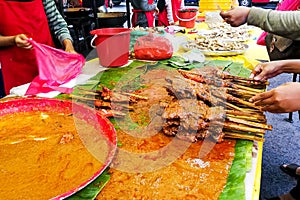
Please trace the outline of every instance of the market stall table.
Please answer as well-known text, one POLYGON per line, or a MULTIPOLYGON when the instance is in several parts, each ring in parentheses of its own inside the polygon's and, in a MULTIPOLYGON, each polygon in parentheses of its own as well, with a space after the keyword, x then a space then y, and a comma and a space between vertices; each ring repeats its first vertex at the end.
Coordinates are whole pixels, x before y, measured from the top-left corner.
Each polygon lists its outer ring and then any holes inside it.
MULTIPOLYGON (((254 143, 254 144, 253 148, 252 167, 250 171, 246 173, 245 183, 246 195, 246 199, 249 200, 253 199, 254 200, 259 199, 260 181, 261 171, 262 149, 262 142, 254 143)), ((262 46, 258 46, 255 44, 255 40, 251 40, 247 43, 249 44, 249 48, 247 50, 244 55, 240 56, 227 57, 222 58, 218 57, 214 59, 226 59, 233 60, 239 62, 239 61, 243 62, 245 66, 252 68, 257 64, 259 63, 259 60, 266 60, 268 59, 267 54, 264 47, 262 46)), ((89 61, 94 63, 96 69, 99 64, 98 63, 98 59, 94 59, 94 60, 89 61)), ((257 29, 254 32, 253 37, 256 37, 255 34, 259 34, 261 30, 257 29)))
MULTIPOLYGON (((252 165, 251 170, 246 173, 246 176, 244 181, 245 185, 245 188, 246 200, 254 200, 259 199, 260 185, 261 170, 262 152, 262 142, 255 142, 253 146, 252 153, 252 165)), ((98 59, 94 59, 88 62, 88 63, 95 66, 92 68, 96 69, 99 68, 99 61, 98 59)))
MULTIPOLYGON (((252 153, 252 166, 251 170, 246 173, 246 176, 244 181, 246 190, 245 192, 246 196, 246 200, 254 200, 259 199, 260 178, 261 174, 261 169, 262 147, 262 142, 258 142, 258 143, 255 142, 253 146, 252 153)), ((89 61, 86 64, 83 71, 83 74, 87 74, 89 78, 91 78, 91 79, 80 82, 80 84, 96 84, 91 77, 103 71, 107 69, 102 67, 99 65, 99 61, 97 58, 89 61)), ((251 62, 255 64, 259 62, 254 59, 266 59, 266 57, 262 57, 263 53, 259 53, 256 57, 256 53, 259 51, 263 52, 263 48, 257 47, 254 41, 250 41, 249 45, 249 49, 245 52, 244 58, 244 65, 251 65, 252 67, 251 62)), ((236 58, 228 58, 228 57, 225 59, 231 59, 235 60, 235 61, 240 59, 240 57, 236 58)))

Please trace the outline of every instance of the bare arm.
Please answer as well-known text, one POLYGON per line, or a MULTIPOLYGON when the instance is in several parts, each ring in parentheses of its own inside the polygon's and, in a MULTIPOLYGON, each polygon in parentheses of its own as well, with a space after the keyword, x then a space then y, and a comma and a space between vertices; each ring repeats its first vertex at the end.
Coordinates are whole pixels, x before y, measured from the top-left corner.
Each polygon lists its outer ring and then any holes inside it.
POLYGON ((74 49, 73 42, 73 40, 68 29, 66 21, 63 18, 60 14, 56 7, 54 0, 43 0, 44 9, 47 17, 49 26, 51 31, 64 47, 65 51, 71 53, 77 53, 74 49))
POLYGON ((166 5, 167 15, 168 21, 170 25, 174 25, 173 13, 172 6, 172 1, 170 0, 166 0, 166 5))
POLYGON ((300 73, 300 59, 297 59, 293 60, 285 60, 275 61, 264 63, 258 64, 253 71, 250 76, 250 78, 253 78, 257 80, 266 80, 270 78, 272 78, 282 73, 300 73))
MULTIPOLYGON (((291 82, 282 85, 271 90, 266 92, 260 93, 251 98, 250 101, 251 102, 258 106, 261 106, 262 110, 274 113, 283 113, 292 112, 300 110, 300 83, 296 82, 291 82)), ((266 80, 270 78, 274 77, 282 73, 300 73, 300 60, 282 60, 280 61, 274 61, 257 65, 250 76, 250 78, 253 78, 257 80, 266 80)))
POLYGON ((261 110, 270 112, 275 113, 285 113, 292 112, 300 110, 300 83, 296 82, 289 82, 266 92, 260 93, 250 99, 250 102, 252 102, 257 106, 261 106, 261 110))
POLYGON ((267 9, 258 8, 254 7, 249 8, 247 7, 240 6, 232 9, 228 11, 222 11, 220 14, 223 19, 232 26, 239 26, 246 23, 249 25, 253 25, 259 27, 265 31, 287 38, 294 40, 300 40, 300 34, 299 36, 300 26, 300 11, 279 11, 267 9))
POLYGON ((251 25, 257 26, 264 30, 265 31, 287 38, 294 40, 300 40, 300 34, 299 36, 300 26, 300 11, 278 11, 252 7, 249 14, 247 21, 248 24, 251 25))
POLYGON ((4 36, 0 35, 0 47, 14 46, 15 45, 21 48, 30 49, 32 48, 32 45, 27 41, 28 37, 24 34, 17 34, 19 35, 11 36, 4 36))
POLYGON ((15 45, 15 36, 1 36, 0 34, 0 47, 12 46, 15 45))

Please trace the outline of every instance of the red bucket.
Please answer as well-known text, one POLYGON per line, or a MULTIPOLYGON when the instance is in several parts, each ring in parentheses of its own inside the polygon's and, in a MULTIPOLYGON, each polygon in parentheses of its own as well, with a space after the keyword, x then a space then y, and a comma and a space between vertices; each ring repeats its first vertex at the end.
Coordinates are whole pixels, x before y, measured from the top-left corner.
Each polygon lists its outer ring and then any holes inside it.
POLYGON ((128 63, 129 55, 130 38, 130 34, 131 30, 128 28, 103 28, 99 29, 93 30, 90 33, 95 36, 92 38, 91 42, 91 46, 95 48, 96 48, 99 59, 100 65, 104 67, 117 67, 122 66, 128 63), (93 44, 94 40, 96 45, 95 47, 93 44))
POLYGON ((178 12, 179 25, 180 26, 188 28, 194 28, 198 10, 195 8, 185 8, 183 9, 179 9, 178 12))

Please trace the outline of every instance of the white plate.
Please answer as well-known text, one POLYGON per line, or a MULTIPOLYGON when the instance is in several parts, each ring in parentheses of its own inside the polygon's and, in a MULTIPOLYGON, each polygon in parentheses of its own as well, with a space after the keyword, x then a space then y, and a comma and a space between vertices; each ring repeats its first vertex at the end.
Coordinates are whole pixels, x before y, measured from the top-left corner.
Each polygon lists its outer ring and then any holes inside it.
POLYGON ((247 49, 243 49, 245 50, 240 50, 224 51, 209 51, 201 50, 202 53, 206 56, 231 56, 244 54, 247 49))
POLYGON ((198 49, 206 56, 231 56, 238 55, 246 53, 244 52, 250 47, 246 44, 244 44, 244 47, 246 48, 239 50, 221 51, 217 51, 203 50, 200 49, 195 47, 196 48, 191 48, 186 46, 187 44, 187 42, 186 42, 181 45, 182 47, 185 51, 189 51, 193 49, 198 49))

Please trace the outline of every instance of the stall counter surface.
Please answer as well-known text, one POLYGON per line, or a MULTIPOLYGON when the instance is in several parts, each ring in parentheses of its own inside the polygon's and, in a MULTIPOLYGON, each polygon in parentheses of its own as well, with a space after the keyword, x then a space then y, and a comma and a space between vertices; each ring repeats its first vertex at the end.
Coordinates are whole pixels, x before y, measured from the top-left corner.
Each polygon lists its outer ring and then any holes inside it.
MULTIPOLYGON (((246 173, 246 176, 244 181, 245 185, 245 193, 246 197, 245 200, 259 200, 260 190, 261 173, 262 157, 263 142, 254 142, 254 144, 252 150, 252 165, 251 170, 246 173)), ((107 69, 108 68, 104 68, 99 65, 99 60, 100 59, 96 58, 87 62, 85 68, 88 73, 98 73, 107 69)))
MULTIPOLYGON (((260 187, 261 175, 262 155, 263 143, 261 142, 255 142, 253 148, 252 167, 251 171, 247 172, 245 180, 246 196, 246 200, 258 200, 259 198, 260 187)), ((254 28, 252 40, 248 41, 249 47, 244 55, 235 56, 227 57, 216 57, 213 59, 230 59, 234 61, 243 61, 244 65, 251 69, 260 62, 257 60, 268 60, 267 53, 264 46, 257 45, 255 40, 256 36, 260 34, 262 30, 254 28)), ((69 86, 72 87, 79 84, 85 84, 89 79, 97 74, 102 71, 106 69, 106 68, 99 66, 99 59, 95 58, 87 61, 79 78, 73 81, 69 86)), ((12 94, 7 97, 22 96, 26 90, 27 85, 23 85, 12 90, 12 94)), ((49 97, 55 97, 60 93, 52 93, 50 94, 43 94, 40 96, 49 97)))
MULTIPOLYGON (((265 47, 256 44, 256 40, 262 31, 261 29, 255 27, 251 27, 252 31, 251 38, 247 43, 249 47, 243 55, 221 57, 223 56, 209 58, 207 59, 226 60, 230 60, 234 62, 243 62, 244 66, 252 70, 261 60, 266 61, 268 60, 268 55, 265 47)), ((262 156, 263 142, 254 142, 252 154, 252 167, 250 171, 246 173, 245 186, 246 200, 258 200, 260 195, 261 168, 262 164, 262 156)), ((89 61, 88 64, 95 65, 94 68, 99 67, 99 62, 98 57, 89 61)), ((196 29, 200 30, 202 29, 206 29, 207 25, 204 23, 197 24, 196 29)), ((190 36, 193 37, 192 33, 190 36)), ((105 70, 104 68, 100 70, 105 70)))

